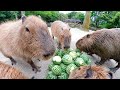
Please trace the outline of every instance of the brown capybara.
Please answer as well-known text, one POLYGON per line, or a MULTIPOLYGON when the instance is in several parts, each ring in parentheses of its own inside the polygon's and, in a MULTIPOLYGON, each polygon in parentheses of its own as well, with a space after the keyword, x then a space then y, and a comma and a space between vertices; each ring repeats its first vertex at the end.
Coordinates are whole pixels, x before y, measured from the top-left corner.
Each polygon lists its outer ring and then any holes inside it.
POLYGON ((0 79, 30 79, 24 75, 20 70, 13 67, 0 61, 0 79))
MULTIPOLYGON (((120 30, 114 29, 102 29, 104 30, 100 30, 93 32, 95 33, 89 34, 87 34, 87 35, 80 39, 76 42, 76 47, 82 51, 86 52, 91 55, 94 54, 95 54, 101 57, 101 62, 100 60, 99 65, 102 65, 106 60, 113 59, 118 62, 118 64, 115 68, 111 68, 111 71, 116 72, 116 71, 120 66, 120 30)), ((98 64, 97 62, 96 64, 98 64)))
POLYGON ((61 21, 54 21, 51 25, 51 30, 53 38, 56 37, 58 40, 58 48, 62 49, 60 48, 65 49, 66 49, 70 48, 71 38, 71 34, 69 25, 61 21))
POLYGON ((80 66, 80 67, 72 71, 69 76, 69 79, 112 79, 113 77, 112 73, 106 70, 104 70, 106 69, 100 66, 80 66))
POLYGON ((54 42, 48 30, 47 24, 41 19, 38 17, 32 15, 27 17, 23 16, 21 20, 14 21, 10 21, 2 24, 0 26, 0 51, 7 57, 12 61, 12 64, 17 62, 13 59, 13 57, 17 57, 21 58, 27 62, 32 66, 32 68, 35 72, 40 71, 40 67, 36 66, 33 62, 32 60, 35 59, 41 59, 46 60, 50 59, 53 55, 55 51, 55 47, 54 42))

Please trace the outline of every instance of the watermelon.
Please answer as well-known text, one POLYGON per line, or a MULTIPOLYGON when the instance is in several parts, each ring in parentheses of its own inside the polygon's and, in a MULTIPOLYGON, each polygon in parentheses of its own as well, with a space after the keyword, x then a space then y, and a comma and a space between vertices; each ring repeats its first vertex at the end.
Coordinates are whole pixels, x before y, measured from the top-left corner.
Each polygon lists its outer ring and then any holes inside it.
POLYGON ((57 79, 57 76, 52 73, 52 71, 49 71, 47 75, 46 79, 57 79))
POLYGON ((52 68, 52 73, 55 75, 61 75, 62 70, 60 66, 58 65, 54 65, 52 68))
POLYGON ((77 57, 77 53, 74 51, 72 51, 68 54, 74 59, 77 57))
POLYGON ((78 49, 76 49, 75 52, 80 52, 80 50, 78 49))
POLYGON ((91 64, 91 60, 90 58, 87 62, 86 60, 86 64, 90 65, 91 64))
POLYGON ((84 51, 80 57, 86 62, 89 60, 89 57, 84 51))
POLYGON ((52 63, 48 65, 48 70, 51 71, 53 66, 55 65, 52 63))
POLYGON ((64 55, 62 58, 62 62, 67 65, 73 62, 72 57, 68 54, 64 55))
POLYGON ((65 54, 63 50, 61 49, 60 49, 57 55, 61 57, 63 57, 64 53, 65 54))
POLYGON ((66 65, 62 63, 61 62, 60 66, 63 72, 66 72, 66 69, 67 65, 66 65))
POLYGON ((81 66, 86 65, 85 61, 81 58, 77 58, 75 61, 76 66, 79 66, 77 67, 81 66))
POLYGON ((58 76, 58 79, 68 79, 68 74, 63 72, 63 74, 62 72, 60 76, 58 76))
POLYGON ((58 48, 55 52, 55 56, 57 56, 60 51, 58 48))
POLYGON ((54 56, 52 60, 54 64, 60 64, 61 62, 61 57, 59 56, 54 56))
POLYGON ((76 53, 78 58, 79 56, 80 58, 81 53, 79 52, 76 53))
POLYGON ((66 72, 69 74, 75 69, 78 67, 76 65, 72 63, 73 64, 69 64, 66 69, 66 72))

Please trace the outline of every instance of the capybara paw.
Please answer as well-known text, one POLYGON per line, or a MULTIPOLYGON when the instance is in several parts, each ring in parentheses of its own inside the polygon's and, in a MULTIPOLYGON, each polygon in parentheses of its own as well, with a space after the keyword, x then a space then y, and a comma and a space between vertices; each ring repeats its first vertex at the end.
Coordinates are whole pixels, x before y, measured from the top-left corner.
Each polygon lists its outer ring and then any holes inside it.
POLYGON ((10 62, 13 64, 11 65, 16 65, 17 62, 15 61, 10 62))
POLYGON ((41 71, 40 67, 41 69, 41 66, 37 66, 34 68, 31 69, 36 73, 41 71))
POLYGON ((114 73, 120 68, 117 67, 115 68, 110 68, 110 71, 114 73))

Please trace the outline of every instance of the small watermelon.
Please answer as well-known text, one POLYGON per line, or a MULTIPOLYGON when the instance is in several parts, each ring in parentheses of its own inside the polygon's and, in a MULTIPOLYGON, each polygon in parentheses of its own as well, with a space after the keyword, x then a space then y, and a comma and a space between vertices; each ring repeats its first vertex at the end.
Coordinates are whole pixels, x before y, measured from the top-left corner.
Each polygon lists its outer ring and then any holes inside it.
POLYGON ((73 51, 68 54, 74 59, 77 57, 77 53, 74 51, 73 51))
POLYGON ((56 75, 61 75, 62 70, 60 66, 58 65, 54 65, 52 68, 52 73, 56 75))
POLYGON ((66 69, 66 72, 69 74, 75 69, 78 67, 76 65, 72 63, 73 64, 68 65, 66 69))
POLYGON ((54 64, 60 64, 61 62, 61 57, 59 56, 54 56, 52 60, 54 64))
POLYGON ((66 65, 62 63, 61 62, 60 66, 63 72, 66 72, 67 65, 66 65))
POLYGON ((52 73, 52 71, 49 71, 47 75, 46 79, 57 79, 57 76, 52 73))
POLYGON ((48 65, 49 72, 50 71, 51 71, 53 66, 55 65, 52 63, 48 65))
POLYGON ((85 61, 81 58, 77 58, 75 61, 76 66, 79 66, 77 67, 81 66, 86 65, 85 61))
POLYGON ((60 49, 57 55, 61 57, 63 57, 64 53, 65 54, 63 50, 61 49, 60 49))
POLYGON ((80 52, 80 50, 78 49, 76 49, 75 52, 80 52))
POLYGON ((63 74, 62 72, 60 76, 58 76, 58 79, 68 79, 68 74, 63 72, 63 74))
POLYGON ((79 52, 76 53, 78 58, 79 56, 80 58, 81 53, 79 52))
POLYGON ((73 62, 72 57, 68 54, 64 55, 62 58, 62 62, 67 65, 73 62))
POLYGON ((86 60, 87 65, 90 65, 91 64, 91 60, 90 58, 87 62, 86 60))
POLYGON ((86 62, 89 60, 89 57, 84 51, 80 57, 86 62))

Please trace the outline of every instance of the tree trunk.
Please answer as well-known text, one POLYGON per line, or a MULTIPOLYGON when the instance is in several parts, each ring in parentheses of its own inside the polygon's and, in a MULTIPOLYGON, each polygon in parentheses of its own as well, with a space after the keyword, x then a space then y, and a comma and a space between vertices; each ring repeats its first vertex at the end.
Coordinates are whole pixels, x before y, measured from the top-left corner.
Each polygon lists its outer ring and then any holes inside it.
POLYGON ((89 29, 90 24, 90 20, 91 12, 90 11, 86 11, 85 17, 83 23, 83 25, 82 26, 84 30, 88 31, 89 29))
POLYGON ((25 16, 25 11, 21 11, 21 17, 24 16, 25 16))

